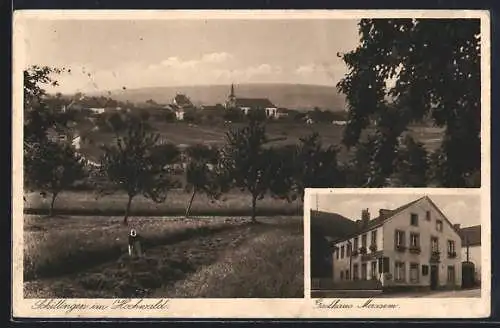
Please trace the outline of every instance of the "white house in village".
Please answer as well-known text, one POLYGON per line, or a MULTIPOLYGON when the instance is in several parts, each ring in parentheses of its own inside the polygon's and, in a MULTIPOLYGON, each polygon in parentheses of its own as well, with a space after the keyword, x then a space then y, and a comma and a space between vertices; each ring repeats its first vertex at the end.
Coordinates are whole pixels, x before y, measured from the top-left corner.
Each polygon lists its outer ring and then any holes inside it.
POLYGON ((461 252, 462 260, 466 262, 471 262, 474 264, 475 274, 475 278, 477 282, 481 282, 481 225, 474 225, 476 226, 465 227, 460 230, 460 234, 462 241, 462 245, 461 252))
POLYGON ((89 110, 96 114, 101 114, 105 112, 107 110, 104 108, 97 108, 91 107, 93 108, 89 108, 89 110))
POLYGON ((459 226, 454 226, 429 197, 425 196, 393 210, 381 209, 378 216, 372 219, 367 209, 362 211, 362 218, 358 223, 360 228, 356 234, 335 243, 333 258, 333 283, 352 280, 372 280, 377 281, 382 288, 415 287, 422 287, 434 289, 445 287, 460 287, 462 282, 461 257, 462 242, 459 233, 459 226))
POLYGON ((186 111, 191 111, 195 109, 195 106, 187 96, 183 94, 176 94, 176 95, 173 99, 171 104, 168 107, 168 109, 174 112, 176 117, 176 119, 181 121, 184 120, 185 115, 186 111))
POLYGON ((185 119, 184 118, 185 113, 183 109, 180 109, 175 111, 176 119, 181 121, 185 119))

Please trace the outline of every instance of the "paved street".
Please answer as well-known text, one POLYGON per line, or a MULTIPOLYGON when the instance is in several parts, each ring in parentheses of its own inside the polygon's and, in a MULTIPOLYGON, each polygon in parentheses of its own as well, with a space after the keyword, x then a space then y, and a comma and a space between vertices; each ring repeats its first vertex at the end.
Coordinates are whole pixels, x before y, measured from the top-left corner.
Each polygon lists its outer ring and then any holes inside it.
POLYGON ((380 297, 401 298, 408 298, 406 297, 413 298, 411 297, 420 298, 466 298, 481 297, 481 292, 480 287, 476 289, 472 289, 451 291, 439 291, 423 292, 401 293, 386 295, 380 297))
POLYGON ((313 291, 311 296, 314 298, 466 298, 481 297, 481 292, 480 288, 476 289, 472 289, 451 291, 440 291, 418 292, 383 294, 378 291, 361 290, 355 291, 352 290, 348 291, 313 291))

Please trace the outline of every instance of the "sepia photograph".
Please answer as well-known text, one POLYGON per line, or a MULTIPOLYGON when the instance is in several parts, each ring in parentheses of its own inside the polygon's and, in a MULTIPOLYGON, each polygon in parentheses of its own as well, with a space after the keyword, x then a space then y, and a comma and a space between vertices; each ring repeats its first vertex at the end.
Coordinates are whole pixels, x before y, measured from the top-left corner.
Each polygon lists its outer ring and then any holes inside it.
POLYGON ((481 209, 480 196, 476 194, 434 195, 430 192, 422 194, 313 194, 311 203, 316 206, 311 209, 310 220, 311 298, 323 297, 399 297, 464 298, 481 296, 481 263, 483 259, 481 252, 481 209))
MULTIPOLYGON (((462 297, 482 299, 485 295, 481 259, 486 258, 480 236, 490 229, 484 221, 489 212, 489 142, 489 15, 482 11, 376 11, 308 10, 124 11, 86 10, 38 11, 15 11, 13 33, 13 301, 24 316, 145 316, 153 314, 164 316, 323 317, 312 299, 335 297, 462 297), (363 195, 364 190, 404 190, 387 196, 363 195), (463 195, 433 195, 434 190, 464 190, 463 195), (341 190, 360 190, 359 195, 339 195, 341 190), (130 313, 114 303, 122 301, 130 305, 130 313), (314 194, 314 190, 335 190, 333 194, 314 194), (410 196, 403 191, 409 188, 421 189, 410 196), (395 247, 395 229, 402 232, 395 247), (160 313, 167 302, 171 310, 160 313)), ((412 314, 403 301, 399 315, 412 314)))

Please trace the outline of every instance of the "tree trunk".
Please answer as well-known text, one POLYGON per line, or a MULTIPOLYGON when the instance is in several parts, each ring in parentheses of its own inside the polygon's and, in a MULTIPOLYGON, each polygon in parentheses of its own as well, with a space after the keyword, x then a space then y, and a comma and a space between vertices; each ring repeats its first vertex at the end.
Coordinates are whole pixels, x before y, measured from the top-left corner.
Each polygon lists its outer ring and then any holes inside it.
POLYGON ((257 197, 256 195, 252 195, 252 214, 251 221, 252 223, 256 223, 257 222, 256 217, 256 203, 257 197))
POLYGON ((131 204, 133 196, 131 196, 129 195, 128 201, 124 218, 123 223, 124 225, 128 225, 128 217, 130 212, 131 204))
POLYGON ((53 217, 53 213, 55 201, 57 196, 57 193, 53 193, 52 196, 49 212, 49 217, 53 217))
POLYGON ((196 193, 196 189, 194 189, 191 197, 187 208, 186 210, 185 217, 188 218, 189 216, 191 207, 196 193))

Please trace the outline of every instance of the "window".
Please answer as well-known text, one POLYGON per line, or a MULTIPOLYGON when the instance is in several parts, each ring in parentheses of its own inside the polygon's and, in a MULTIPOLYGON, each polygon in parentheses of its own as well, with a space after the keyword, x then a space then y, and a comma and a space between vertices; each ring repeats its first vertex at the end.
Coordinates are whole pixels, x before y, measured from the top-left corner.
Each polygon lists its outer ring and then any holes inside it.
POLYGON ((344 271, 340 271, 340 280, 343 280, 344 278, 344 271))
POLYGON ((363 280, 367 280, 367 263, 362 263, 361 270, 361 279, 363 280))
POLYGON ((402 262, 395 262, 395 281, 404 282, 405 280, 405 264, 402 262))
POLYGON ((357 250, 359 247, 358 237, 355 237, 354 240, 354 245, 353 249, 357 250))
POLYGON ((429 221, 431 220, 431 212, 430 211, 426 211, 426 220, 429 221))
POLYGON ((362 237, 362 247, 365 247, 366 249, 367 245, 367 234, 363 234, 362 237))
POLYGON ((439 252, 439 242, 437 237, 431 237, 431 251, 434 252, 439 252))
POLYGON ((349 243, 347 243, 346 248, 346 257, 349 257, 351 254, 351 244, 349 243))
POLYGON ((410 236, 410 247, 414 248, 418 248, 420 245, 420 235, 417 233, 411 233, 410 236))
POLYGON ((372 261, 371 264, 371 275, 372 279, 377 279, 377 261, 372 261))
POLYGON ((423 276, 427 276, 429 273, 429 266, 427 265, 422 265, 422 274, 423 276))
POLYGON ((455 241, 451 240, 448 240, 448 253, 455 253, 456 249, 455 251, 455 241))
POLYGON ((447 273, 447 282, 451 284, 454 284, 455 282, 455 267, 453 266, 448 266, 447 273))
POLYGON ((338 260, 339 258, 339 251, 338 246, 335 251, 336 255, 336 259, 338 260))
POLYGON ((447 244, 448 256, 450 258, 455 258, 457 256, 455 246, 455 241, 451 240, 448 240, 447 244))
POLYGON ((371 232, 371 245, 376 245, 377 243, 377 230, 375 230, 371 232))
POLYGON ((353 280, 358 280, 359 278, 358 264, 354 264, 353 267, 353 280))
POLYGON ((343 246, 341 246, 341 256, 342 260, 344 257, 345 247, 343 246))
POLYGON ((419 281, 419 264, 415 263, 411 263, 410 266, 410 281, 413 283, 418 283, 419 281))
POLYGON ((405 233, 404 231, 396 230, 395 233, 395 246, 404 246, 405 244, 405 233))
POLYGON ((440 232, 444 231, 443 230, 443 222, 441 220, 437 220, 436 223, 436 230, 440 232))
POLYGON ((346 270, 346 272, 345 276, 347 280, 350 280, 349 270, 346 270))
POLYGON ((418 226, 418 214, 412 213, 410 216, 410 224, 413 226, 418 226))

